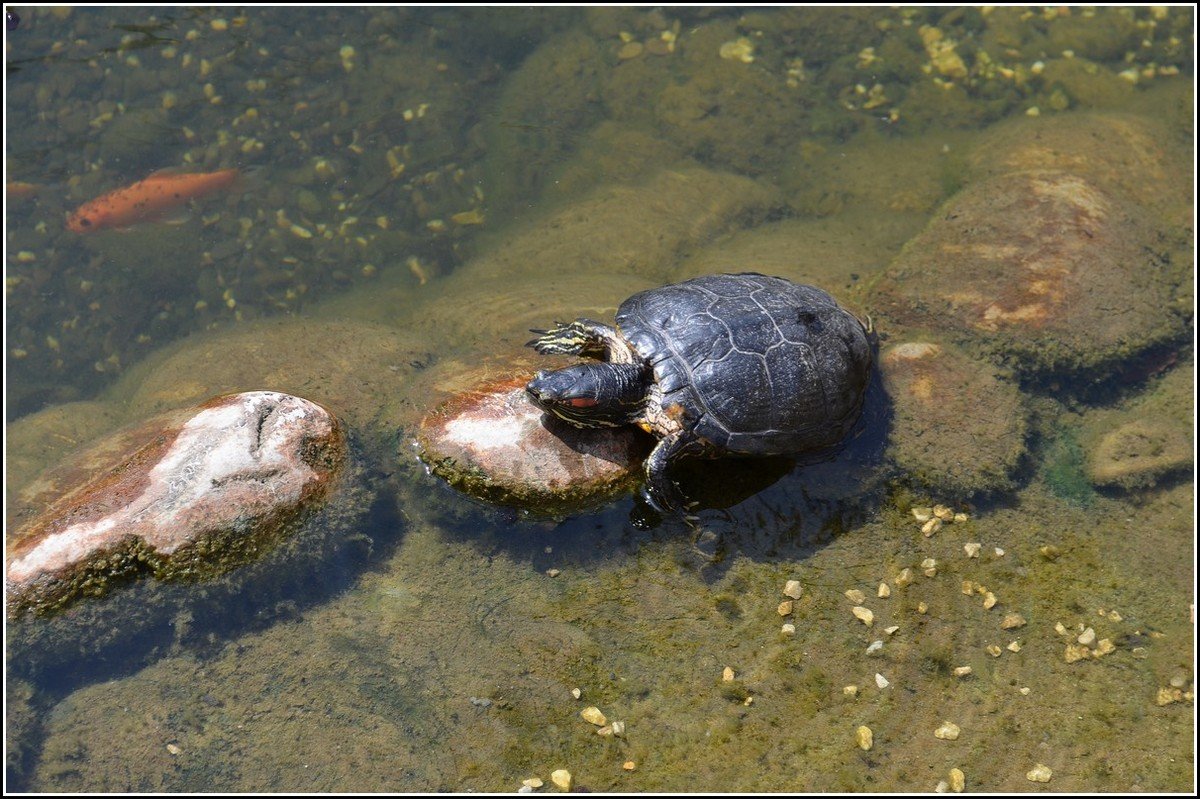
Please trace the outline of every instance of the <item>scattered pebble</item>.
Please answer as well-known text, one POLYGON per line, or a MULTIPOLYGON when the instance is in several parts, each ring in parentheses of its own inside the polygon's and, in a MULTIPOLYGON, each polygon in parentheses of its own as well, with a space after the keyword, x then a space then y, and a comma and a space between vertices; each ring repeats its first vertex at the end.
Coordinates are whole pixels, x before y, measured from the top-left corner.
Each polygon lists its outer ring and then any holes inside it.
POLYGON ((940 530, 942 526, 942 520, 937 518, 933 518, 924 523, 921 529, 922 533, 925 537, 930 537, 940 530))
POLYGON ((796 629, 794 624, 789 622, 790 623, 784 623, 781 627, 781 633, 790 636, 795 635, 796 629))
POLYGON ((999 657, 1002 653, 1002 649, 997 645, 993 644, 987 646, 985 650, 988 654, 994 657, 999 657))
POLYGON ((997 558, 1005 556, 1005 550, 999 547, 994 547, 994 553, 997 558))
POLYGON ((174 743, 168 743, 166 746, 167 751, 172 755, 177 756, 182 754, 182 749, 174 743))
POLYGON ((544 784, 543 780, 537 777, 534 777, 523 780, 522 785, 531 789, 541 788, 544 784))
POLYGON ((882 674, 876 673, 875 677, 875 681, 878 688, 882 690, 888 687, 890 683, 882 674))
POLYGON ((1096 634, 1093 628, 1089 627, 1077 638, 1078 643, 1084 646, 1092 646, 1096 641, 1096 634))
POLYGON ((997 604, 997 599, 993 592, 989 591, 985 593, 983 604, 985 609, 989 610, 997 604))
POLYGON ((871 655, 882 650, 883 646, 883 640, 876 640, 869 645, 866 651, 866 654, 871 655))
POLYGON ((546 571, 547 576, 553 578, 558 576, 561 572, 560 570, 555 568, 551 568, 546 571))
POLYGON ((1088 658, 1090 655, 1090 650, 1085 646, 1074 643, 1068 643, 1065 649, 1064 658, 1067 663, 1071 663, 1088 658))
POLYGON ((860 726, 856 729, 855 736, 856 743, 863 751, 869 751, 873 745, 873 732, 866 726, 860 726))
POLYGON ((1018 690, 1023 696, 1027 696, 1031 694, 1031 689, 1027 687, 1022 687, 1018 690))
POLYGON ((1060 635, 1064 636, 1069 634, 1069 632, 1065 626, 1060 622, 1056 622, 1055 627, 1055 631, 1060 635))
POLYGON ((635 761, 629 760, 623 763, 623 769, 627 771, 632 771, 636 769, 636 765, 635 761))
POLYGON ((954 676, 961 678, 970 675, 972 672, 972 666, 961 666, 953 669, 954 676))
POLYGON ((886 634, 890 635, 894 635, 899 629, 899 625, 894 625, 889 627, 884 630, 886 634))
POLYGON ((1021 614, 1014 612, 1009 612, 1002 620, 1000 625, 1002 629, 1014 629, 1022 627, 1027 623, 1025 619, 1021 614))
POLYGON ((626 723, 623 721, 614 721, 611 725, 612 734, 617 737, 623 737, 626 729, 626 723))
POLYGON ((932 508, 926 507, 913 507, 911 512, 917 522, 923 523, 929 521, 932 517, 933 512, 932 508))
POLYGON ((736 40, 727 42, 721 45, 719 51, 719 55, 722 59, 731 60, 738 60, 744 63, 750 63, 754 61, 753 53, 754 49, 753 43, 745 37, 741 37, 736 40))
POLYGON ((606 724, 607 720, 605 716, 597 707, 589 706, 580 712, 581 717, 586 721, 598 726, 602 726, 606 724))
POLYGON ((934 506, 932 510, 934 517, 944 522, 954 521, 955 516, 954 511, 947 506, 938 504, 934 506))
POLYGON ((1050 781, 1052 774, 1051 768, 1043 764, 1037 763, 1034 768, 1027 772, 1026 777, 1029 781, 1035 782, 1046 783, 1050 781))
POLYGON ((570 791, 572 786, 573 780, 571 773, 567 770, 563 769, 558 769, 551 773, 551 782, 563 791, 570 791))
POLYGON ((917 611, 918 613, 923 615, 927 613, 928 609, 928 605, 925 601, 918 602, 917 611))
POLYGON ((1182 689, 1170 687, 1163 687, 1158 690, 1155 699, 1155 705, 1162 707, 1170 704, 1182 702, 1184 697, 1182 689))
POLYGON ((966 543, 963 548, 968 558, 978 558, 981 551, 981 543, 966 543))
POLYGON ((865 600, 865 595, 863 591, 856 589, 850 589, 844 592, 844 594, 850 601, 856 605, 861 605, 865 600))
POLYGON ((735 672, 731 667, 727 666, 723 668, 722 677, 723 681, 729 682, 735 680, 735 672))
POLYGON ((914 576, 912 570, 909 568, 904 568, 897 576, 894 581, 899 589, 911 584, 914 580, 914 576))
POLYGON ((925 558, 920 565, 926 577, 936 577, 937 569, 937 561, 933 558, 925 558))
POLYGON ((856 606, 851 609, 854 616, 863 622, 868 627, 872 626, 874 617, 872 611, 862 606, 856 606))
POLYGON ((957 768, 952 768, 949 773, 950 789, 956 793, 962 793, 965 787, 965 775, 963 771, 957 768))
POLYGON ((880 598, 885 598, 890 597, 891 593, 891 589, 885 582, 881 582, 878 588, 877 595, 880 598))
POLYGON ((949 721, 944 721, 934 732, 935 737, 942 740, 957 740, 961 731, 957 725, 949 721))
POLYGON ((1050 545, 1039 547, 1039 552, 1044 559, 1053 562, 1060 556, 1061 552, 1056 546, 1050 545))
POLYGON ((962 523, 966 522, 969 518, 968 514, 964 512, 956 512, 953 517, 953 521, 956 523, 962 523))
POLYGON ((1116 650, 1116 647, 1111 640, 1106 638, 1099 641, 1094 652, 1094 656, 1098 657, 1106 655, 1116 650))
POLYGON ((793 607, 794 605, 793 600, 786 600, 777 605, 777 615, 784 616, 790 615, 793 611, 793 607))
POLYGON ((937 784, 934 789, 934 793, 940 794, 948 792, 949 788, 949 783, 945 780, 940 780, 937 784))
POLYGON ((858 690, 858 685, 846 685, 843 689, 843 695, 853 698, 857 696, 858 690))
POLYGON ((801 599, 802 589, 800 582, 796 580, 787 581, 783 590, 784 594, 794 600, 801 599))
POLYGON ((582 694, 581 689, 577 688, 573 688, 571 691, 572 696, 577 700, 580 699, 582 694))
POLYGON ((1013 641, 1008 644, 1006 648, 1011 652, 1016 653, 1022 649, 1018 641, 1013 641))

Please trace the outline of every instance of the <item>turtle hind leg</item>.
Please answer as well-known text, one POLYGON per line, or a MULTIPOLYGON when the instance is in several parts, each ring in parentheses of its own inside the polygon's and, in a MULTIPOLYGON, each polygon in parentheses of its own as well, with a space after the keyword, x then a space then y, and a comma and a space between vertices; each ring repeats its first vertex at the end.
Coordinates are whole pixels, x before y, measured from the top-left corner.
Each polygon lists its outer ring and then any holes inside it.
POLYGON ((578 319, 569 323, 558 322, 548 330, 530 330, 540 335, 526 344, 542 354, 555 354, 591 357, 616 363, 630 363, 634 360, 632 351, 613 327, 588 319, 578 319))

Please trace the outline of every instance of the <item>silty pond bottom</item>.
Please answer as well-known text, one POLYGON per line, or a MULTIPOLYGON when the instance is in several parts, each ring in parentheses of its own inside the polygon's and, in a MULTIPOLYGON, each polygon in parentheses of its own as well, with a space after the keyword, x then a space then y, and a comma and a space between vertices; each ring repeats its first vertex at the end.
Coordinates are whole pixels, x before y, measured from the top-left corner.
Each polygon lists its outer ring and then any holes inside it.
POLYGON ((272 389, 310 398, 336 411, 364 447, 375 501, 353 551, 281 598, 188 615, 117 655, 28 674, 10 671, 6 697, 7 787, 35 791, 512 791, 564 769, 583 790, 932 790, 1185 791, 1194 787, 1194 481, 1192 477, 1192 11, 1151 9, 552 9, 548 10, 26 9, 8 36, 7 451, 9 501, 42 470, 118 427, 231 390, 272 389), (703 274, 749 269, 817 285, 877 323, 885 358, 905 366, 876 380, 859 434, 833 459, 799 466, 783 459, 688 464, 681 473, 703 504, 694 522, 657 518, 628 495, 569 518, 525 514, 464 499, 423 470, 411 442, 419 420, 474 370, 518 356, 531 328, 584 316, 604 320, 633 292, 703 274), (243 173, 238 190, 195 199, 167 219, 80 235, 65 227, 70 211, 163 168, 243 173), (937 222, 995 185, 1014 214, 1037 192, 1063 230, 1090 230, 1069 241, 1027 226, 1052 268, 1034 281, 989 240, 937 222), (923 255, 984 242, 997 260, 942 274, 923 255), (1095 296, 1132 297, 1119 342, 1085 311, 1095 296), (1095 290, 1058 307, 1079 251, 1089 258, 1095 290), (1084 247, 1138 242, 1136 276, 1084 247), (945 420, 921 411, 924 391, 943 409, 967 409, 945 420), (1047 326, 1039 349, 1019 332, 1030 319, 1047 326), (1090 322, 1054 329, 1065 312, 1090 322), (925 318, 941 302, 960 315, 925 318))

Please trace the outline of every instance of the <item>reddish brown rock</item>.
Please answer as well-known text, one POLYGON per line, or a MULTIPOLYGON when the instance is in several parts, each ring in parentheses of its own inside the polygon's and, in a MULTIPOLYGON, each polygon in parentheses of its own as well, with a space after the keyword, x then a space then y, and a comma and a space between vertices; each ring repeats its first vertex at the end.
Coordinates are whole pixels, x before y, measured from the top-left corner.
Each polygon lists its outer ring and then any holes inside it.
POLYGON ((1184 325, 1173 308, 1170 275, 1157 254, 1158 233, 1141 211, 1080 176, 1054 171, 1030 171, 998 176, 972 184, 945 204, 926 229, 911 241, 873 287, 872 309, 884 322, 903 328, 943 331, 1027 372, 1096 370, 1181 334, 1184 325))
POLYGON ((889 432, 889 455, 916 481, 937 490, 943 496, 964 495, 1012 488, 1012 474, 1025 450, 1027 418, 1017 386, 998 379, 988 363, 969 358, 955 347, 924 341, 912 341, 888 347, 880 355, 879 368, 895 414, 889 432))
POLYGON ((520 376, 485 379, 438 407, 422 421, 417 438, 423 458, 432 471, 460 490, 472 496, 533 511, 558 512, 579 508, 628 489, 638 479, 640 463, 649 450, 650 439, 633 428, 582 430, 547 417, 527 399, 524 386, 533 374, 521 371, 520 376))
POLYGON ((31 610, 39 615, 68 606, 82 596, 105 594, 117 583, 149 573, 161 580, 194 580, 214 577, 263 556, 296 529, 296 524, 327 499, 347 460, 347 436, 335 417, 318 404, 294 396, 266 391, 219 396, 197 407, 171 412, 108 436, 26 486, 10 514, 5 561, 5 588, 10 618, 31 610))

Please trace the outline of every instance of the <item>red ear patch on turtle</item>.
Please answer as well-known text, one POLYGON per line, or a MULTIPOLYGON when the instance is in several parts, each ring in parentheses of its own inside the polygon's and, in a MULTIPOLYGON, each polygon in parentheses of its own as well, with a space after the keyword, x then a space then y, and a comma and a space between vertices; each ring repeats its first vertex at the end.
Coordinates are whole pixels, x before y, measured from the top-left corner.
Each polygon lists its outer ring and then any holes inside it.
POLYGON ((598 400, 591 398, 574 398, 567 401, 571 407, 580 408, 587 408, 592 407, 598 404, 598 400))

